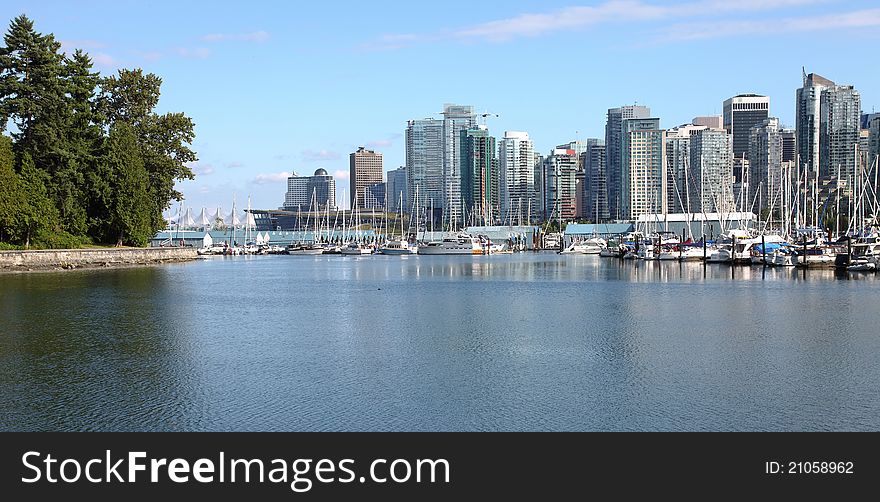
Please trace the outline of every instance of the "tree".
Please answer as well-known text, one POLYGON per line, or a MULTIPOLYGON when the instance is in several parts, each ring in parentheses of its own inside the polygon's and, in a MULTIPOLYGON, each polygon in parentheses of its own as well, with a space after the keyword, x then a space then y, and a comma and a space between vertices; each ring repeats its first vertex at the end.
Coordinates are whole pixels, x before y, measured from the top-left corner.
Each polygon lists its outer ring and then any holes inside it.
POLYGON ((21 202, 18 179, 14 166, 13 144, 10 138, 4 135, 0 135, 0 242, 13 239, 17 232, 18 214, 21 202))
POLYGON ((33 160, 29 153, 25 153, 22 160, 19 176, 19 185, 21 197, 21 204, 19 210, 19 218, 21 227, 19 239, 24 241, 25 248, 29 248, 32 239, 39 231, 53 229, 57 226, 57 211, 49 198, 45 184, 46 174, 35 167, 33 160))
POLYGON ((109 167, 111 174, 110 228, 118 246, 125 244, 137 246, 144 246, 152 235, 151 224, 151 213, 152 205, 148 194, 149 180, 133 129, 127 124, 123 122, 114 125, 110 132, 108 143, 108 151, 106 163, 109 167))
POLYGON ((194 124, 191 119, 182 113, 168 113, 160 116, 154 112, 160 96, 161 79, 153 74, 145 74, 140 70, 119 70, 118 75, 106 78, 101 82, 100 110, 112 124, 127 123, 133 128, 149 178, 150 199, 152 203, 151 214, 151 228, 153 232, 158 231, 164 224, 162 212, 170 206, 172 200, 182 201, 182 194, 173 188, 177 181, 194 178, 194 174, 186 164, 198 160, 196 154, 189 147, 194 139, 194 124))

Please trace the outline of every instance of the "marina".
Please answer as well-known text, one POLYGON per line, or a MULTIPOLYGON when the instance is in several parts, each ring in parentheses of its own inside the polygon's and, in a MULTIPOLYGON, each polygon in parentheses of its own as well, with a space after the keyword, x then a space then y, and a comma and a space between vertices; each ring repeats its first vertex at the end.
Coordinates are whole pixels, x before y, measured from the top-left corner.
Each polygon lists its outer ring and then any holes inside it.
POLYGON ((680 430, 876 430, 880 425, 880 372, 874 306, 880 299, 877 275, 816 268, 733 266, 658 260, 626 260, 549 252, 459 256, 218 256, 164 267, 0 276, 0 314, 6 322, 0 357, 0 426, 5 430, 680 430))

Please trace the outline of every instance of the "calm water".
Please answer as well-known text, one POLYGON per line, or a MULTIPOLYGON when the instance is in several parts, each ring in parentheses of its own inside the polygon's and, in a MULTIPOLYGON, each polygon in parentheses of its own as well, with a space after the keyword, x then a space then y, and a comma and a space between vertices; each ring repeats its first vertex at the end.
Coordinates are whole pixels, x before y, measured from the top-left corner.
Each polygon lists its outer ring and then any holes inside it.
POLYGON ((152 268, 0 275, 0 430, 793 430, 880 430, 880 280, 873 275, 836 276, 832 271, 767 270, 695 264, 626 262, 548 253, 481 257, 286 257, 221 258, 152 268))

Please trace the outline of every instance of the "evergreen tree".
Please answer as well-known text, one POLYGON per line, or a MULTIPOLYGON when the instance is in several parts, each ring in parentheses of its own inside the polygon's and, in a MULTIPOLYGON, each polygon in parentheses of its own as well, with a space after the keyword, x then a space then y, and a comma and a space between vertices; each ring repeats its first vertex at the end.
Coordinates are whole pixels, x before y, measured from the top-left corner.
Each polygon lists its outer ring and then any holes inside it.
POLYGON ((127 123, 131 125, 137 138, 146 170, 149 176, 150 199, 152 203, 151 214, 151 228, 154 233, 164 226, 162 212, 170 206, 172 200, 182 201, 182 194, 173 188, 177 181, 194 178, 194 174, 186 164, 197 160, 197 155, 188 147, 194 139, 194 124, 191 119, 182 113, 169 113, 160 116, 154 112, 160 93, 161 79, 153 74, 144 74, 141 69, 119 71, 117 76, 112 76, 103 80, 101 86, 100 109, 110 123, 127 123))
POLYGON ((111 173, 111 183, 110 228, 118 246, 124 245, 144 246, 153 234, 151 227, 151 211, 152 207, 148 192, 149 180, 135 135, 131 126, 123 122, 115 125, 111 129, 108 144, 107 164, 111 173))
POLYGON ((46 230, 57 230, 57 211, 49 198, 45 184, 46 174, 35 167, 33 160, 29 153, 25 153, 22 159, 19 178, 19 184, 21 199, 18 215, 20 223, 19 240, 23 240, 26 249, 30 247, 31 240, 40 232, 46 230))
POLYGON ((21 201, 19 189, 18 177, 14 168, 14 157, 11 138, 0 134, 0 242, 13 240, 16 236, 19 209, 21 201))

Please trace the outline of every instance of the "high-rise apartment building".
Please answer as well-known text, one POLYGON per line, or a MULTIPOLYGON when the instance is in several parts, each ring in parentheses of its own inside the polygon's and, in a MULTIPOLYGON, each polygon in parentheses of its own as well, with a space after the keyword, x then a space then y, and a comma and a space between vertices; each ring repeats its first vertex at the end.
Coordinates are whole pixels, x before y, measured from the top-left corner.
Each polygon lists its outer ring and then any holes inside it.
POLYGON ((464 217, 464 222, 472 222, 483 225, 491 225, 496 223, 500 216, 500 190, 498 160, 496 156, 496 139, 490 135, 486 125, 477 127, 461 131, 461 150, 462 154, 461 171, 461 189, 465 212, 464 217))
POLYGON ((543 207, 544 220, 569 220, 576 217, 576 201, 577 195, 576 176, 578 169, 578 158, 574 150, 566 149, 555 149, 543 161, 544 198, 543 207))
POLYGON ((666 131, 665 148, 666 159, 667 185, 666 193, 668 211, 672 213, 688 212, 697 205, 696 193, 691 200, 689 181, 693 175, 690 166, 690 147, 692 135, 699 131, 707 128, 708 126, 692 123, 679 126, 666 131))
POLYGON ((388 204, 388 210, 392 212, 410 212, 409 201, 407 189, 406 172, 405 165, 397 169, 386 172, 386 185, 388 204))
MULTIPOLYGON (((868 165, 873 165, 878 162, 878 157, 880 157, 880 116, 877 116, 870 121, 868 125, 869 135, 869 156, 868 165)), ((875 169, 879 168, 876 165, 875 169)))
POLYGON ((802 169, 809 171, 816 172, 820 165, 821 97, 824 90, 835 86, 834 82, 816 74, 812 73, 803 77, 803 87, 796 90, 796 128, 799 163, 802 169))
POLYGON ((425 119, 408 121, 405 135, 406 153, 406 160, 407 208, 422 215, 430 208, 435 208, 437 213, 442 211, 444 196, 444 160, 443 139, 444 121, 431 118, 425 119))
POLYGON ((627 119, 646 118, 650 117, 650 109, 644 106, 629 105, 621 107, 608 109, 607 116, 605 134, 607 186, 609 210, 611 218, 616 219, 626 217, 621 210, 621 179, 623 167, 622 147, 623 143, 623 121, 627 119))
POLYGON ((359 147, 357 151, 350 154, 350 174, 351 208, 366 208, 364 196, 366 187, 372 185, 383 182, 383 158, 382 154, 374 151, 365 149, 365 147, 359 147))
POLYGON ((502 217, 518 223, 522 222, 528 224, 529 209, 537 210, 535 183, 535 156, 533 143, 527 132, 507 131, 500 142, 498 152, 501 195, 501 207, 502 217))
POLYGON ((584 216, 594 222, 607 221, 610 217, 608 202, 608 195, 606 146, 603 140, 596 139, 588 145, 587 149, 582 155, 582 164, 584 168, 584 216))
POLYGON ((336 185, 333 176, 328 174, 326 170, 320 168, 315 171, 313 176, 300 176, 295 173, 287 179, 287 190, 284 203, 281 209, 292 211, 302 211, 327 209, 328 205, 330 209, 335 209, 337 205, 336 200, 336 185))
POLYGON ((859 142, 861 105, 859 92, 852 86, 846 85, 834 85, 823 90, 820 99, 820 125, 819 174, 820 178, 831 179, 850 180, 849 186, 851 186, 856 172, 857 158, 857 149, 859 142))
MULTIPOLYGON (((756 94, 740 94, 723 101, 723 126, 732 136, 732 152, 733 158, 743 160, 748 156, 749 148, 749 136, 751 128, 761 123, 769 117, 769 97, 756 94)), ((734 178, 737 183, 742 182, 742 171, 734 170, 734 178)))
POLYGON ((779 215, 783 200, 782 189, 784 166, 793 162, 784 160, 784 136, 787 132, 780 127, 779 118, 771 117, 752 129, 750 136, 749 171, 749 202, 754 204, 754 212, 760 216, 766 209, 771 208, 775 209, 775 214, 779 215))
POLYGON ((690 152, 690 163, 692 175, 690 179, 689 191, 692 199, 697 205, 690 210, 694 212, 731 212, 735 210, 733 192, 732 136, 724 129, 711 129, 707 128, 694 133, 691 139, 690 152))
POLYGON ((659 118, 634 118, 622 120, 622 140, 621 151, 622 163, 620 189, 620 208, 621 218, 634 219, 641 215, 667 212, 666 197, 667 185, 665 163, 665 132, 659 127, 659 118))
POLYGON ((454 222, 462 222, 461 166, 462 160, 461 133, 476 126, 476 117, 471 106, 445 104, 443 114, 443 155, 444 177, 444 194, 442 204, 445 212, 444 220, 454 222))

